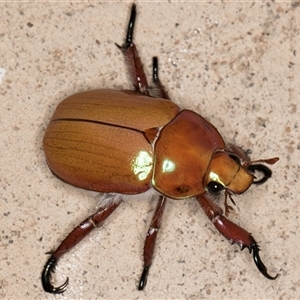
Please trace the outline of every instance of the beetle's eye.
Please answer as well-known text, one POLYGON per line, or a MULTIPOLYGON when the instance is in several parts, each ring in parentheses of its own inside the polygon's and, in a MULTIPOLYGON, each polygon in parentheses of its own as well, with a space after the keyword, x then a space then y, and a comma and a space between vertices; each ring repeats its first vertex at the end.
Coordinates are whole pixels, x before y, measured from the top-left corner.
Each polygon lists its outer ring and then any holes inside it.
POLYGON ((237 164, 241 165, 241 160, 237 155, 233 154, 229 154, 229 157, 234 160, 237 164))
POLYGON ((208 191, 212 194, 219 194, 224 188, 225 187, 221 184, 215 181, 212 181, 208 183, 207 187, 208 191))

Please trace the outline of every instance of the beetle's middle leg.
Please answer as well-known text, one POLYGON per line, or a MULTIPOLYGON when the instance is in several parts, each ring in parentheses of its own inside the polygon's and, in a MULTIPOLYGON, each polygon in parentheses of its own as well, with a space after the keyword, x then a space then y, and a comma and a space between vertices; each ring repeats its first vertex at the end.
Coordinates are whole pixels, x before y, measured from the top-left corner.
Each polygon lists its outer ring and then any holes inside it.
POLYGON ((100 206, 97 211, 82 222, 67 236, 56 250, 52 253, 45 266, 42 273, 42 284, 45 291, 50 293, 57 294, 62 293, 65 291, 68 284, 68 278, 62 285, 58 287, 54 287, 51 282, 51 276, 54 271, 57 264, 59 258, 73 247, 76 245, 94 229, 97 227, 101 226, 108 216, 119 206, 122 201, 120 195, 116 194, 109 194, 110 198, 108 200, 104 205, 100 206))
POLYGON ((144 267, 140 280, 138 288, 139 290, 143 290, 146 284, 148 272, 151 265, 154 252, 155 245, 158 232, 161 226, 161 222, 165 206, 167 201, 165 196, 160 196, 155 212, 152 218, 151 224, 147 233, 147 234, 144 247, 144 267))
POLYGON ((274 277, 268 274, 266 267, 261 260, 259 254, 260 249, 257 243, 249 232, 232 222, 223 215, 223 210, 218 206, 210 199, 204 195, 199 195, 197 199, 202 208, 214 225, 222 235, 228 239, 231 244, 235 243, 239 245, 242 251, 246 247, 248 248, 250 253, 253 251, 253 258, 256 265, 260 272, 268 279, 273 280, 277 278, 278 274, 274 277))
POLYGON ((157 57, 153 57, 153 73, 152 77, 153 79, 154 87, 150 90, 151 96, 158 98, 170 99, 168 94, 164 87, 161 83, 158 76, 158 61, 157 57))

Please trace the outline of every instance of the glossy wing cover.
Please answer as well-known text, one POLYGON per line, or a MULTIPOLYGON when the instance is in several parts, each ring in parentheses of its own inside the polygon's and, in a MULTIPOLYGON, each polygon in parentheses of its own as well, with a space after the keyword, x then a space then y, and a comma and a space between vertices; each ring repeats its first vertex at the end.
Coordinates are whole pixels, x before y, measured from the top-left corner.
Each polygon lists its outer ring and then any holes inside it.
POLYGON ((173 119, 179 113, 179 108, 169 100, 152 98, 130 91, 102 90, 94 90, 73 95, 60 102, 46 130, 43 142, 47 162, 52 171, 61 179, 73 185, 83 188, 98 191, 131 194, 143 192, 150 188, 153 169, 153 151, 152 146, 145 137, 146 132, 154 128, 162 127, 173 119))

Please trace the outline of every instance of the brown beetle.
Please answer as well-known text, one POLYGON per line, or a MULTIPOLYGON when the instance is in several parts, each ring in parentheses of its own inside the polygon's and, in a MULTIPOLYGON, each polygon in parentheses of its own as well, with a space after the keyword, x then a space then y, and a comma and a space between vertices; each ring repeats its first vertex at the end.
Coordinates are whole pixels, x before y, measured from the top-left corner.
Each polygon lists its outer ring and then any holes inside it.
POLYGON ((167 198, 178 200, 195 197, 206 214, 221 234, 232 243, 238 244, 241 249, 248 248, 259 271, 268 279, 276 279, 277 275, 273 277, 268 274, 267 269, 260 259, 258 245, 252 235, 223 216, 223 211, 209 196, 225 192, 225 215, 233 208, 226 203, 228 198, 234 203, 231 195, 244 193, 253 183, 258 184, 264 183, 271 175, 271 170, 260 163, 274 164, 279 158, 264 159, 253 161, 238 147, 233 145, 226 146, 217 129, 201 116, 190 110, 182 110, 170 100, 159 80, 157 59, 153 58, 153 80, 154 88, 149 88, 137 50, 132 40, 137 8, 133 3, 125 43, 122 47, 118 46, 123 52, 136 91, 95 90, 79 93, 68 97, 59 104, 47 128, 43 142, 48 165, 59 178, 73 185, 86 189, 108 193, 106 198, 98 210, 75 228, 51 255, 44 268, 42 275, 42 282, 44 290, 51 293, 63 293, 69 281, 58 287, 54 287, 51 282, 51 275, 60 257, 78 243, 96 227, 101 226, 104 221, 120 204, 126 195, 144 193, 151 190, 158 202, 146 239, 144 249, 144 268, 138 287, 141 291, 146 283, 147 276, 152 260, 156 238, 160 227, 163 213, 167 198), (254 171, 262 172, 263 176, 260 180, 255 180, 254 171))

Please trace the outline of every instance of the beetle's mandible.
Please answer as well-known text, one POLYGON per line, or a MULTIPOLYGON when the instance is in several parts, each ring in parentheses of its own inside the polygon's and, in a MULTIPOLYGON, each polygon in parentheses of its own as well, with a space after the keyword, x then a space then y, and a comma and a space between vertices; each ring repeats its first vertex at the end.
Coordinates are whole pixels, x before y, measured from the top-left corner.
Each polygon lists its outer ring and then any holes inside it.
POLYGON ((272 280, 278 277, 269 275, 259 255, 259 246, 251 234, 226 218, 232 208, 227 202, 228 198, 234 203, 231 195, 244 193, 251 185, 264 183, 271 175, 270 169, 263 164, 275 164, 277 157, 252 161, 239 147, 225 144, 217 129, 203 117, 190 110, 182 110, 170 100, 168 94, 160 82, 158 75, 158 65, 157 58, 153 58, 153 85, 149 87, 133 38, 133 33, 136 15, 136 7, 133 3, 124 46, 118 46, 124 54, 131 80, 134 86, 134 91, 121 91, 102 89, 83 92, 71 96, 62 101, 57 107, 46 130, 43 141, 43 145, 49 167, 61 180, 85 189, 107 193, 106 199, 94 214, 90 216, 74 229, 51 255, 42 272, 42 284, 45 291, 51 293, 63 293, 68 285, 68 279, 60 287, 54 287, 51 281, 51 275, 60 257, 78 243, 96 227, 101 225, 105 220, 120 204, 126 195, 135 194, 143 194, 151 189, 157 200, 157 206, 145 241, 144 252, 144 267, 137 289, 142 290, 145 286, 148 272, 152 262, 156 238, 160 227, 164 208, 168 199, 180 200, 194 197, 217 229, 230 243, 239 245, 241 249, 248 248, 259 271, 267 278, 272 280), (223 191, 225 198, 225 217, 222 209, 211 199, 210 194, 218 194, 223 191), (255 179, 254 172, 259 172, 264 176, 259 180, 255 179))

